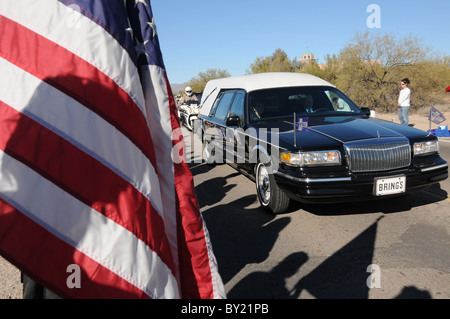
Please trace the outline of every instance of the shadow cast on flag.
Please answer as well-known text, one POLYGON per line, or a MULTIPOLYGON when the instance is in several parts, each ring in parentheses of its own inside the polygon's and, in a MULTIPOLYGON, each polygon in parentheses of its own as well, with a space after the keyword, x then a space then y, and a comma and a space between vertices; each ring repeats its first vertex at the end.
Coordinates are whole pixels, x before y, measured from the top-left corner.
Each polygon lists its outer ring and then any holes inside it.
POLYGON ((205 224, 199 210, 191 173, 186 163, 175 164, 172 160, 172 149, 183 137, 173 138, 173 131, 180 128, 175 105, 164 66, 157 33, 149 1, 99 0, 58 1, 25 0, 0 2, 0 167, 0 254, 41 285, 64 298, 137 298, 172 299, 225 298, 225 292, 205 224), (78 275, 76 286, 72 283, 73 275, 78 275), (78 274, 71 273, 69 269, 80 269, 78 274))

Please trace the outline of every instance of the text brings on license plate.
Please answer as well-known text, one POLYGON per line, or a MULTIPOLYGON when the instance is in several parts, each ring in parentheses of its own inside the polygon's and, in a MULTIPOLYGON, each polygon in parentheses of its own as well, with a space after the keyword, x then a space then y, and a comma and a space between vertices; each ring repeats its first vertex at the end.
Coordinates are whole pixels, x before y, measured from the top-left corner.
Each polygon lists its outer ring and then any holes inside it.
POLYGON ((385 178, 379 178, 375 180, 374 195, 378 196, 382 196, 394 194, 404 193, 406 189, 406 177, 404 176, 395 176, 397 177, 385 178))

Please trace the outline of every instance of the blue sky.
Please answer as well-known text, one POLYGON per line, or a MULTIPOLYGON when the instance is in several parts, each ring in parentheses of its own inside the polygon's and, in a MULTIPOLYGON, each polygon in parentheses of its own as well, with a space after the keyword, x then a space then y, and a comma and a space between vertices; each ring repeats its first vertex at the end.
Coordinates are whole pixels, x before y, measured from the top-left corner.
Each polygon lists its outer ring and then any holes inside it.
POLYGON ((326 54, 338 54, 354 37, 356 32, 393 33, 402 37, 410 35, 417 36, 426 45, 443 55, 450 55, 450 0, 409 1, 389 0, 316 0, 312 1, 298 0, 229 0, 225 1, 209 0, 151 0, 152 7, 164 60, 170 83, 177 84, 186 82, 199 73, 211 69, 225 69, 233 76, 243 75, 257 57, 270 56, 279 48, 285 51, 290 58, 300 58, 305 51, 313 52, 319 63, 325 62, 326 54), (380 10, 380 28, 368 28, 367 19, 376 12, 367 10, 370 4, 377 4, 380 10))

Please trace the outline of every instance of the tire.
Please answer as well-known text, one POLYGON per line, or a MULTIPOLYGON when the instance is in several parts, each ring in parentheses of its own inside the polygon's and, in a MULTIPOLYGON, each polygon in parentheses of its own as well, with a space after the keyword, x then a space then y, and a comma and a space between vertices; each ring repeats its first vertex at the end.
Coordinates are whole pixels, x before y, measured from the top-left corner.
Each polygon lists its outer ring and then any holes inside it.
POLYGON ((211 159, 211 152, 209 148, 209 144, 206 142, 205 138, 205 134, 206 133, 202 132, 202 136, 203 152, 202 157, 203 161, 207 164, 212 164, 211 159))
POLYGON ((211 149, 210 143, 206 141, 204 132, 202 132, 202 138, 203 150, 202 159, 206 164, 214 166, 218 164, 215 159, 214 149, 215 148, 211 149))
POLYGON ((290 201, 289 197, 279 188, 275 181, 273 174, 270 174, 266 165, 260 162, 259 162, 255 169, 255 178, 256 190, 259 201, 262 207, 274 214, 281 214, 286 212, 288 208, 290 201))
POLYGON ((193 123, 191 119, 191 117, 188 117, 186 120, 186 128, 190 131, 192 132, 193 130, 193 123))

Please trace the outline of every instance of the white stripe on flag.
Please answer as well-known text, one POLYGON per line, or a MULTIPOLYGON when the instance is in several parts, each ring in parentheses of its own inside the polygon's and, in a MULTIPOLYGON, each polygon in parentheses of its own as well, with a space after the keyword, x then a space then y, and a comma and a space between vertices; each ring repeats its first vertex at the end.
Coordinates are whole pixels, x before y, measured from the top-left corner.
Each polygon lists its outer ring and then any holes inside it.
MULTIPOLYGON (((148 125, 154 143, 155 153, 158 154, 157 158, 157 163, 159 175, 164 215, 163 217, 166 229, 166 235, 171 246, 172 251, 178 251, 178 244, 176 210, 176 201, 174 172, 173 163, 171 159, 172 149, 172 139, 171 141, 172 132, 169 109, 169 103, 167 97, 166 85, 164 71, 160 68, 156 66, 143 66, 142 69, 144 88, 147 90, 144 92, 146 100, 146 112, 152 116, 147 117, 148 125)), ((179 269, 178 255, 174 254, 175 269, 179 269)))
POLYGON ((178 284, 171 271, 150 248, 131 233, 105 216, 71 196, 26 166, 0 151, 0 194, 4 194, 4 199, 43 227, 97 262, 115 273, 145 292, 152 298, 178 298, 178 284), (154 268, 148 268, 149 264, 154 268))

